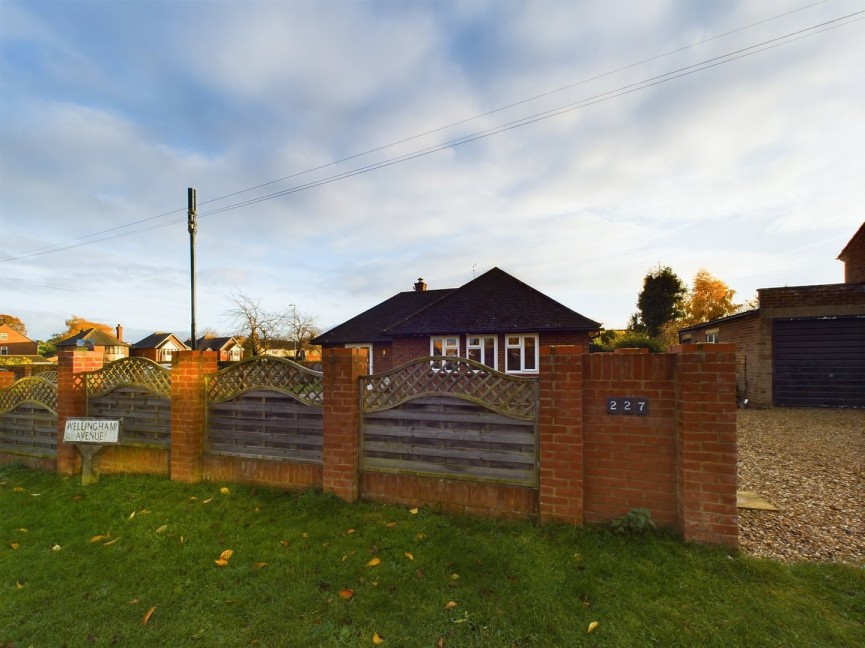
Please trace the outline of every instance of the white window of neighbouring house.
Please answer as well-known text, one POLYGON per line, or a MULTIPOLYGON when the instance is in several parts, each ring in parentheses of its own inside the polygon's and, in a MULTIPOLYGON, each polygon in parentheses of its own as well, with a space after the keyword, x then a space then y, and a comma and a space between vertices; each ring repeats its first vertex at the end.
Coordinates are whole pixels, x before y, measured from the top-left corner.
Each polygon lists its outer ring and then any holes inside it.
POLYGON ((230 361, 234 362, 239 361, 242 357, 242 348, 236 346, 231 348, 229 352, 229 357, 230 361))
POLYGON ((8 347, 4 346, 3 346, 1 347, 0 348, 0 356, 4 356, 8 355, 8 347))
POLYGON ((4 332, 2 333, 0 333, 0 340, 7 340, 8 338, 8 333, 4 332))
POLYGON ((538 335, 510 335, 506 337, 506 373, 536 373, 538 369, 539 357, 538 335))
POLYGON ((467 358, 488 366, 497 370, 497 336, 476 336, 468 335, 466 343, 467 358))
MULTIPOLYGON (((444 337, 432 337, 430 340, 430 355, 436 357, 440 356, 447 357, 459 357, 459 338, 456 336, 448 336, 444 337)), ((433 364, 441 368, 452 369, 451 364, 441 361, 433 364)))
POLYGON ((717 343, 718 341, 719 329, 707 330, 705 336, 707 343, 717 343))
POLYGON ((355 343, 353 344, 346 344, 344 348, 356 348, 367 349, 368 361, 368 374, 371 375, 373 374, 373 345, 370 343, 355 343))

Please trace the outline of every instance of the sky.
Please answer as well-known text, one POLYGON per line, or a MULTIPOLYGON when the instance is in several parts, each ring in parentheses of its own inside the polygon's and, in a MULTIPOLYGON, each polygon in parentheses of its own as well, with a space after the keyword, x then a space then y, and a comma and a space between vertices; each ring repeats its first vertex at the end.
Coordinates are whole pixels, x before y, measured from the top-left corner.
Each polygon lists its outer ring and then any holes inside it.
POLYGON ((189 337, 191 280, 186 188, 196 188, 198 227, 195 243, 196 328, 234 334, 231 312, 242 295, 277 313, 296 307, 325 331, 424 279, 431 289, 457 287, 496 266, 609 329, 626 327, 646 274, 657 266, 669 266, 688 285, 702 268, 730 285, 738 302, 754 298, 757 288, 844 282, 838 255, 865 219, 865 4, 846 0, 699 1, 686 0, 386 2, 0 0, 0 311, 23 319, 31 339, 48 339, 73 315, 125 328, 124 340, 134 342, 157 330, 189 337))

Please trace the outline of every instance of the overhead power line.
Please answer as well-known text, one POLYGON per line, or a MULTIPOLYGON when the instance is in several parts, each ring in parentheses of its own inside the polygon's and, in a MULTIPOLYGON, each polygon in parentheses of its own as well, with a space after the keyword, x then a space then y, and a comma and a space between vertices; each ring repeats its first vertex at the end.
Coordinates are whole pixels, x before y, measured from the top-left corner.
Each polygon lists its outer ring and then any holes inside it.
MULTIPOLYGON (((373 163, 296 186, 215 209, 199 216, 203 218, 328 184, 459 146, 629 94, 759 53, 862 20, 865 9, 799 30, 637 82, 633 83, 562 106, 385 160, 373 163)), ((684 50, 802 10, 827 1, 818 2, 648 59, 518 102, 466 119, 329 163, 246 189, 200 203, 208 204, 316 171, 375 152, 379 151, 538 99, 684 50)), ((150 222, 185 210, 179 209, 86 235, 65 243, 38 248, 17 256, 4 258, 0 262, 7 262, 66 250, 120 237, 172 226, 185 220, 174 220, 126 231, 120 231, 137 224, 150 222)))

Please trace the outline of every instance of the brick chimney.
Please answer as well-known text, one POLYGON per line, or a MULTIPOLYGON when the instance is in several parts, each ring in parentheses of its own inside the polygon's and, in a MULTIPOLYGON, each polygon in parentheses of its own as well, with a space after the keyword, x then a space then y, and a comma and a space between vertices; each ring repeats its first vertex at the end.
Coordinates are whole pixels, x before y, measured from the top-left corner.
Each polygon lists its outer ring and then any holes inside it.
POLYGON ((414 285, 414 291, 418 292, 422 292, 427 290, 427 284, 424 282, 422 278, 418 278, 418 280, 414 285))
POLYGON ((116 338, 121 341, 123 341, 123 328, 121 324, 117 324, 116 329, 116 338))

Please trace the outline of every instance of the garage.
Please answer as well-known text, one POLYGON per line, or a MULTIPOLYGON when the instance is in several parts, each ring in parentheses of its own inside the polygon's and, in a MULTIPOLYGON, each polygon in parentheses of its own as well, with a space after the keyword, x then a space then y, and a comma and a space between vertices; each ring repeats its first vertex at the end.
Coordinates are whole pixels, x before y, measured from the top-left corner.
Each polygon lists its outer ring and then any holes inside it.
POLYGON ((775 405, 795 407, 865 407, 865 315, 829 317, 772 319, 773 374, 773 400, 775 405))

